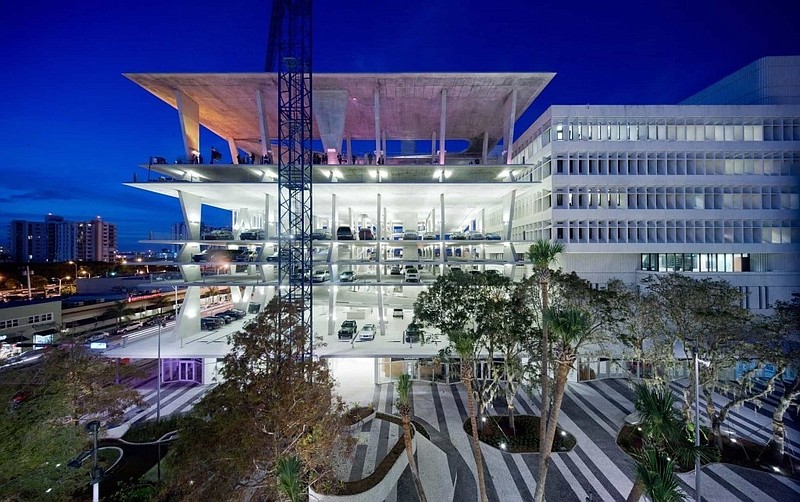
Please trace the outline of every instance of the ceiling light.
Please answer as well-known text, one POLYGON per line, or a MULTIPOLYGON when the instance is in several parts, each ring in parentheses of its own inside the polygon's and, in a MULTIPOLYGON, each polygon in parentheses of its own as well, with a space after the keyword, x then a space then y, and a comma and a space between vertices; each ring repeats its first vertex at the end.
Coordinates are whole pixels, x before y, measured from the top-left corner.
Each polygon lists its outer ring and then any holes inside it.
POLYGON ((509 170, 508 169, 504 169, 497 177, 498 179, 502 179, 508 176, 509 172, 509 170))

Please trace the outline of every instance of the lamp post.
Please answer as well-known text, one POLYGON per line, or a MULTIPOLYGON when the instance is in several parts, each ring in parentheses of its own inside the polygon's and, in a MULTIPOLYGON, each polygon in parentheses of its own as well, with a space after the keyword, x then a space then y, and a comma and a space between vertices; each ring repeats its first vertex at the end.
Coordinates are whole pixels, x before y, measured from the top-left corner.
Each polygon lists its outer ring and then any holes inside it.
POLYGON ((75 272, 74 276, 77 281, 78 276, 78 266, 76 262, 71 260, 67 262, 69 263, 68 264, 74 265, 75 271, 75 272))
POLYGON ((695 483, 696 499, 698 502, 702 500, 701 495, 701 464, 699 452, 700 440, 699 400, 699 365, 702 363, 705 367, 710 367, 710 362, 699 359, 697 339, 694 344, 694 372, 695 380, 694 384, 695 388, 695 443, 696 450, 695 459, 695 483))
POLYGON ((99 467, 98 462, 98 446, 97 439, 100 426, 100 422, 96 420, 89 422, 86 426, 86 431, 93 435, 93 446, 92 453, 93 463, 91 473, 91 483, 93 487, 93 502, 99 502, 99 483, 104 477, 105 473, 103 468, 99 467))

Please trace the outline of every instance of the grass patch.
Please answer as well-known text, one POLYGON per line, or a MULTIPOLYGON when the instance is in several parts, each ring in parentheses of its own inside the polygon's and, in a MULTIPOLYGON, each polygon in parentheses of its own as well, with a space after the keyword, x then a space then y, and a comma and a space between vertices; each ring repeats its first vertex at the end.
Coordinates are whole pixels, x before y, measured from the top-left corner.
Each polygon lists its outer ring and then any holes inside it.
MULTIPOLYGON (((479 439, 484 443, 511 453, 538 453, 540 445, 539 430, 540 421, 538 416, 530 415, 514 415, 514 427, 513 432, 509 424, 509 420, 507 415, 486 416, 487 420, 483 424, 483 430, 479 430, 479 439)), ((552 452, 559 452, 570 451, 577 443, 576 438, 561 428, 557 426, 552 452)), ((466 433, 471 436, 472 432, 471 424, 468 419, 463 426, 466 433)))
MULTIPOLYGON (((768 455, 768 446, 748 439, 739 437, 735 438, 722 437, 723 448, 719 453, 719 458, 716 462, 735 465, 774 474, 779 474, 796 479, 800 479, 800 472, 795 464, 798 461, 785 454, 783 460, 780 465, 762 461, 760 457, 768 455), (774 471, 773 466, 780 470, 774 471)), ((641 433, 635 426, 625 425, 617 436, 617 443, 623 451, 630 455, 640 449, 642 445, 641 433)), ((701 443, 708 445, 712 440, 709 429, 703 429, 701 436, 701 443)), ((694 467, 694 463, 690 465, 675 467, 678 472, 690 472, 694 467)))

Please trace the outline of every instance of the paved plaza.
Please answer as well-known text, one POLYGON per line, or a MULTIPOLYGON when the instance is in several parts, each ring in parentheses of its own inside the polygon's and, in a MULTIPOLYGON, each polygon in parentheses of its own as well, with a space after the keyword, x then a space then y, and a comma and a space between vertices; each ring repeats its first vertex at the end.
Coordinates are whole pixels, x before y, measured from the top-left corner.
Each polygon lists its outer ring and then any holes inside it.
MULTIPOLYGON (((563 404, 559 424, 577 438, 577 446, 569 453, 554 453, 548 476, 547 499, 553 501, 624 501, 633 485, 633 462, 616 444, 616 436, 626 416, 633 411, 632 393, 625 380, 611 379, 569 385, 563 404)), ((463 423, 467 418, 465 394, 461 385, 445 385, 416 382, 413 387, 413 405, 415 418, 429 429, 433 442, 447 454, 450 479, 455 483, 455 501, 478 500, 474 463, 468 436, 463 429, 463 423)), ((703 501, 756 501, 760 502, 800 500, 800 482, 781 476, 728 465, 714 464, 703 467, 703 501)), ((482 444, 489 500, 501 502, 531 500, 536 484, 538 454, 510 454, 482 444)), ((385 453, 397 441, 397 432, 383 421, 365 425, 360 434, 362 440, 356 450, 348 478, 352 480, 368 475, 385 453)), ((769 415, 773 407, 768 403, 759 410, 743 408, 733 413, 723 430, 755 437, 765 443, 769 436, 769 415)), ((386 502, 412 502, 417 498, 407 470, 386 502)), ((393 413, 394 384, 386 384, 375 387, 374 404, 378 410, 393 413)), ((520 414, 539 414, 538 401, 523 396, 515 401, 520 414)), ((694 472, 680 475, 681 487, 689 498, 694 499, 694 472)), ((797 448, 798 432, 794 417, 789 419, 789 447, 797 448)), ((681 383, 675 383, 672 390, 680 393, 681 383)))

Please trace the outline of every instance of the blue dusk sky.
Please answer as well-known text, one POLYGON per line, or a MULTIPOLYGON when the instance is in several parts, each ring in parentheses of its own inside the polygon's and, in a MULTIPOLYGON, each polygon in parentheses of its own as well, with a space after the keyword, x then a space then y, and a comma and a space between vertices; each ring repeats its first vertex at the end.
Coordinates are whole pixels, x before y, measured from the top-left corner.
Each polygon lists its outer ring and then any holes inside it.
MULTIPOLYGON (((271 2, 251 0, 215 1, 4 0, 0 5, 0 136, 5 144, 0 151, 0 244, 5 243, 7 223, 13 219, 41 220, 49 212, 77 221, 99 216, 118 225, 120 250, 145 249, 138 241, 152 232, 165 233, 182 216, 176 199, 152 195, 121 184, 147 174, 137 167, 154 154, 171 159, 183 154, 176 111, 123 77, 123 72, 261 72, 264 68, 271 2)), ((314 1, 314 70, 319 72, 486 71, 557 72, 556 77, 517 124, 517 135, 551 104, 673 104, 762 56, 800 54, 800 2, 787 0, 762 2, 719 0, 537 2, 532 0, 492 2, 412 0, 402 1, 314 1)), ((228 151, 224 142, 205 131, 200 144, 228 151)), ((211 224, 229 224, 229 218, 220 212, 208 215, 211 224)))

